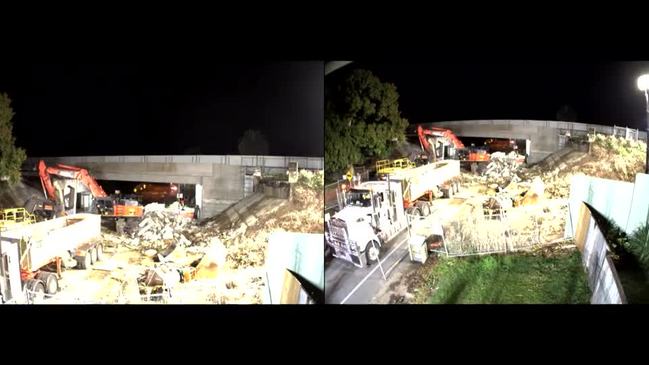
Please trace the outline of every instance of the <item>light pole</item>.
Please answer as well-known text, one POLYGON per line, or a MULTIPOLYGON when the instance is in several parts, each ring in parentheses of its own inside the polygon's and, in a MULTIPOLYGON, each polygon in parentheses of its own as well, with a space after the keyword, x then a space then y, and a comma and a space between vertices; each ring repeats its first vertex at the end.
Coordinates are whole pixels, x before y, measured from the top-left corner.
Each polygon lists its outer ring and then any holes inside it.
POLYGON ((637 79, 637 85, 640 90, 644 92, 645 96, 646 115, 647 119, 646 121, 647 141, 646 164, 645 169, 645 173, 649 175, 649 96, 648 92, 649 88, 649 74, 644 74, 637 79))

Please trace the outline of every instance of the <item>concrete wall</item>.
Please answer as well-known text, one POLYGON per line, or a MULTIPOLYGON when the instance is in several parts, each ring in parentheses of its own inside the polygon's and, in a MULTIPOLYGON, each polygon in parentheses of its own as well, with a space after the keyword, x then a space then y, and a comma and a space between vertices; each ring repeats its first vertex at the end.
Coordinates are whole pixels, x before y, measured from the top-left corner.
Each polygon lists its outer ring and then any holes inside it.
POLYGON ((202 217, 208 217, 219 213, 231 205, 244 198, 245 175, 260 169, 263 174, 274 173, 285 173, 290 162, 297 162, 300 169, 320 170, 324 168, 324 158, 286 156, 206 155, 192 156, 170 155, 168 156, 93 156, 30 158, 24 164, 24 170, 34 170, 39 159, 43 159, 49 165, 60 163, 87 168, 96 179, 102 180, 194 184, 201 184, 203 188, 203 198, 201 203, 202 217))
POLYGON ((207 217, 212 216, 221 212, 231 205, 244 198, 244 170, 239 166, 232 166, 212 164, 212 173, 208 176, 202 177, 201 182, 203 186, 203 204, 201 208, 203 212, 203 217, 207 217))
MULTIPOLYGON (((194 164, 182 163, 117 163, 111 162, 106 163, 88 162, 76 165, 77 166, 87 168, 96 179, 103 180, 130 181, 157 182, 168 182, 192 184, 201 183, 202 176, 212 176, 213 172, 212 168, 213 164, 203 163, 194 164)), ((241 167, 233 166, 239 169, 241 167)))
MULTIPOLYGON (((457 136, 464 137, 503 138, 516 139, 531 139, 531 151, 528 161, 534 163, 539 161, 561 148, 559 139, 559 135, 568 130, 574 134, 585 133, 592 127, 597 133, 612 134, 616 132, 614 126, 606 126, 580 123, 553 121, 525 120, 471 120, 469 121, 446 121, 431 123, 433 126, 451 129, 457 136)), ((639 131, 639 139, 646 140, 646 132, 639 131)))

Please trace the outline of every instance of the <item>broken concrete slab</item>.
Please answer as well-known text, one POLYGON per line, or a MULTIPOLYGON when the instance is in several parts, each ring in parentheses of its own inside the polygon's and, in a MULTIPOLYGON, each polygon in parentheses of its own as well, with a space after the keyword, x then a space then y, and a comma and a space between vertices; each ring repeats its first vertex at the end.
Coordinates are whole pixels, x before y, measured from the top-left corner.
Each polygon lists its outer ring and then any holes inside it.
POLYGON ((196 268, 195 279, 197 280, 212 279, 216 279, 220 268, 221 270, 225 265, 226 261, 227 251, 221 240, 215 237, 210 241, 209 245, 206 249, 205 254, 196 268))

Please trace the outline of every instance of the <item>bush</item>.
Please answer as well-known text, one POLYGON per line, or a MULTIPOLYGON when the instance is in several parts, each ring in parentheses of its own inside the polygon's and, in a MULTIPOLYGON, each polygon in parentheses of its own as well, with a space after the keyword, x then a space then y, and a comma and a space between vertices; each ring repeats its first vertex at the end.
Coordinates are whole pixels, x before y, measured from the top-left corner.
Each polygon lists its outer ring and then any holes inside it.
POLYGON ((649 271, 649 224, 645 224, 634 231, 632 235, 630 236, 626 245, 628 249, 638 260, 641 266, 647 271, 649 271))
POLYGON ((324 174, 322 170, 314 172, 307 170, 300 170, 298 178, 298 184, 308 187, 314 190, 324 190, 324 174))

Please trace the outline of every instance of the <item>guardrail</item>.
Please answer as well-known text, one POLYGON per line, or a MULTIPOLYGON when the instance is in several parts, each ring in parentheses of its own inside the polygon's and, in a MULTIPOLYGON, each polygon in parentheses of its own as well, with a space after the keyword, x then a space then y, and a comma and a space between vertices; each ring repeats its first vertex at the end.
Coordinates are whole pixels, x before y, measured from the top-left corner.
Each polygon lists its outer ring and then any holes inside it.
POLYGON ((626 128, 624 136, 628 136, 635 131, 635 138, 647 141, 647 132, 618 126, 617 124, 612 126, 595 124, 571 122, 559 121, 527 120, 461 120, 457 121, 440 121, 429 124, 441 126, 452 129, 455 126, 466 126, 470 123, 476 125, 500 125, 523 126, 539 126, 541 127, 575 131, 585 131, 594 130, 595 132, 612 135, 619 133, 622 128, 626 128))
POLYGON ((26 160, 25 164, 31 167, 35 168, 37 161, 42 159, 48 162, 71 164, 96 163, 184 163, 193 164, 204 163, 240 166, 275 168, 287 168, 290 162, 297 162, 299 167, 303 169, 320 170, 324 169, 324 157, 278 156, 231 155, 129 155, 123 156, 73 156, 51 157, 31 157, 26 160))

